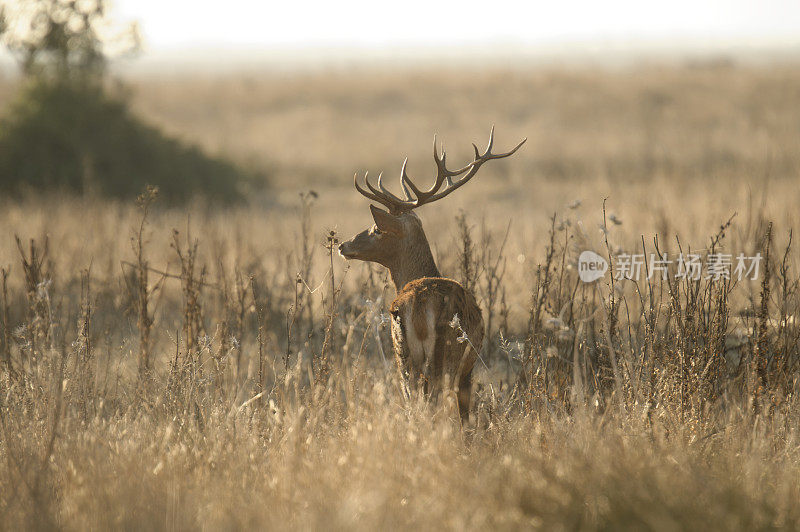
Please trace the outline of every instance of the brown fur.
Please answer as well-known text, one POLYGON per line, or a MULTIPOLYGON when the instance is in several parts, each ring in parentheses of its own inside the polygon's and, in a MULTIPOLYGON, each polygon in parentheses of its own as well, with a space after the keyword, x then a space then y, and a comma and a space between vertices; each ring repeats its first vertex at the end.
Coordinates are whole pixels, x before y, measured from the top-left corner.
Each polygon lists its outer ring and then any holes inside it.
POLYGON ((455 281, 441 277, 433 259, 420 219, 411 211, 396 216, 371 206, 376 225, 362 232, 340 245, 340 253, 347 258, 376 262, 389 269, 398 294, 391 306, 393 344, 399 371, 414 385, 421 380, 426 391, 434 396, 441 392, 445 379, 457 394, 460 414, 464 421, 468 418, 471 389, 471 372, 483 341, 483 322, 481 312, 473 295, 455 281), (456 314, 470 342, 458 343, 460 332, 449 325, 456 314))
POLYGON ((481 348, 483 337, 483 321, 481 311, 473 295, 467 291, 457 281, 439 277, 423 277, 409 282, 401 289, 390 307, 393 322, 392 333, 396 359, 401 370, 413 383, 421 378, 427 392, 437 394, 447 381, 457 394, 460 414, 463 420, 468 418, 471 389, 471 373, 477 358, 476 350, 481 348), (432 352, 424 352, 422 361, 411 356, 411 341, 423 345, 432 333, 435 341, 432 352), (461 331, 451 325, 456 315, 469 341, 458 342, 461 331), (412 318, 413 338, 409 337, 409 327, 403 322, 409 314, 412 318))
POLYGON ((405 163, 400 174, 405 200, 384 189, 379 176, 376 188, 365 175, 366 190, 361 187, 356 176, 353 183, 360 194, 385 206, 386 211, 370 203, 370 210, 375 224, 340 245, 339 251, 345 258, 376 262, 388 268, 397 290, 397 296, 391 306, 393 344, 397 362, 402 374, 414 383, 421 378, 427 392, 435 396, 447 382, 457 394, 461 420, 468 419, 471 388, 471 373, 483 342, 483 318, 474 296, 455 281, 441 277, 435 264, 421 221, 412 210, 443 198, 469 181, 486 162, 510 156, 524 144, 524 139, 508 153, 491 153, 494 131, 493 126, 488 144, 482 155, 475 146, 475 158, 469 165, 454 171, 446 169, 444 150, 440 157, 434 140, 434 158, 438 172, 433 187, 425 191, 421 190, 407 177, 405 163), (453 322, 457 315, 460 323, 457 327, 453 322), (464 332, 466 339, 459 338, 464 332))

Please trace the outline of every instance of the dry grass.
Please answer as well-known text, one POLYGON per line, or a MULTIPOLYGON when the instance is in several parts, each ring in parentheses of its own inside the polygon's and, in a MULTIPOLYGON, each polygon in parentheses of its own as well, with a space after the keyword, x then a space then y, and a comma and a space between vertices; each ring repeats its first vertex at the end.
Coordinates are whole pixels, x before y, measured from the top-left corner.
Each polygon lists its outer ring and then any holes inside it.
POLYGON ((800 527, 800 483, 797 254, 788 232, 796 227, 800 69, 778 66, 576 71, 445 73, 330 73, 286 78, 152 80, 136 84, 135 106, 163 126, 215 150, 275 171, 273 194, 228 212, 195 205, 179 212, 152 204, 143 225, 143 207, 91 199, 34 198, 0 208, 0 266, 9 271, 0 280, 0 522, 3 528, 127 529, 351 528, 759 529, 800 527), (445 137, 454 159, 469 157, 468 141, 481 139, 494 121, 501 147, 525 135, 530 139, 520 156, 491 168, 441 206, 421 212, 441 270, 474 286, 490 327, 470 427, 459 428, 453 403, 400 394, 392 366, 383 361, 391 346, 382 314, 394 294, 385 271, 328 257, 324 244, 331 228, 346 236, 369 223, 366 203, 349 188, 353 170, 396 168, 407 153, 415 176, 431 175, 428 135, 435 130, 445 137), (652 251, 675 253, 682 249, 770 254, 769 281, 584 285, 577 282, 573 264, 577 250, 652 251), (608 247, 600 231, 605 197, 623 225, 609 225, 608 247))

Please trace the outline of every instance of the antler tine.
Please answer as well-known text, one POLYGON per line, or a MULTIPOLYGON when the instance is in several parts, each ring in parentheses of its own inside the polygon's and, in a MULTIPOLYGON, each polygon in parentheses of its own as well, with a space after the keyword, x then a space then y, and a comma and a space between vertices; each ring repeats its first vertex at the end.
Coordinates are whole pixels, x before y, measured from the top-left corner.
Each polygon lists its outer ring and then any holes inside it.
MULTIPOLYGON (((354 175, 354 185, 358 192, 369 199, 384 204, 382 200, 376 195, 369 192, 365 190, 359 185, 358 178, 358 171, 354 175)), ((368 171, 365 174, 365 182, 369 186, 368 177, 368 171)))
MULTIPOLYGON (((376 196, 383 197, 382 193, 371 183, 368 177, 368 173, 369 172, 365 173, 365 183, 366 185, 372 193, 376 195, 376 196)), ((379 180, 382 175, 381 174, 383 173, 379 174, 379 180)))
POLYGON ((371 184, 369 180, 365 180, 367 185, 373 193, 382 198, 382 203, 388 207, 392 212, 396 212, 400 210, 404 203, 403 201, 385 188, 382 182, 382 172, 380 172, 377 181, 377 189, 371 184))
POLYGON ((436 135, 434 135, 433 148, 433 155, 435 163, 437 167, 437 176, 432 186, 426 191, 419 189, 408 176, 406 170, 406 165, 404 162, 401 178, 401 182, 410 187, 416 197, 414 207, 420 206, 428 202, 430 197, 436 194, 445 183, 448 187, 452 185, 452 178, 462 174, 471 168, 471 164, 454 171, 448 170, 446 166, 446 153, 443 143, 440 157, 437 146, 436 135))
POLYGON ((415 196, 419 197, 423 192, 419 189, 416 186, 407 174, 406 167, 407 158, 402 167, 401 172, 401 182, 408 186, 413 192, 415 196))
POLYGON ((484 163, 490 160, 504 158, 512 155, 527 141, 526 137, 507 153, 492 154, 492 150, 494 138, 494 126, 492 126, 486 150, 481 154, 477 146, 473 144, 475 155, 474 160, 462 168, 455 170, 448 170, 446 164, 446 152, 443 144, 440 157, 434 134, 433 155, 437 168, 436 178, 431 188, 425 191, 419 189, 407 174, 408 157, 404 161, 401 169, 400 183, 405 199, 401 199, 385 188, 382 182, 382 173, 378 175, 377 188, 371 183, 366 172, 364 177, 364 181, 369 191, 363 189, 358 182, 358 174, 354 174, 354 184, 358 192, 369 199, 376 201, 387 207, 389 211, 395 214, 409 211, 428 203, 441 199, 470 180, 484 163), (454 182, 453 177, 464 176, 454 182), (415 198, 411 197, 412 192, 415 198))
POLYGON ((484 152, 481 156, 477 147, 474 143, 473 145, 476 155, 475 159, 470 166, 480 165, 490 160, 507 157, 515 153, 527 140, 526 137, 511 150, 505 153, 496 154, 490 153, 493 146, 494 128, 494 124, 491 129, 490 135, 486 150, 484 152))
POLYGON ((504 158, 513 154, 527 141, 526 137, 511 150, 505 153, 493 154, 491 150, 493 146, 494 136, 494 126, 492 126, 487 146, 483 154, 480 154, 479 150, 474 143, 473 146, 475 153, 475 159, 460 171, 452 172, 445 170, 454 177, 462 174, 468 170, 468 172, 456 181, 452 181, 448 176, 447 183, 447 187, 443 190, 426 197, 424 203, 429 203, 440 199, 446 196, 470 180, 477 172, 484 163, 490 160, 504 158))
POLYGON ((408 156, 404 160, 401 170, 400 179, 400 185, 403 191, 404 195, 405 201, 411 202, 412 200, 409 188, 406 182, 407 179, 406 168, 408 160, 408 156))
MULTIPOLYGON (((488 141, 487 147, 484 153, 484 155, 490 154, 494 139, 494 131, 495 127, 493 123, 490 130, 489 140, 488 141)), ((474 143, 473 146, 475 146, 474 143)))
MULTIPOLYGON (((434 192, 441 186, 438 175, 436 181, 433 186, 429 191, 424 191, 418 188, 407 174, 407 157, 403 165, 401 173, 401 183, 408 186, 413 192, 416 197, 415 206, 421 205, 421 199, 434 192)), ((440 163, 440 159, 438 154, 436 142, 436 136, 434 133, 433 146, 433 156, 438 167, 440 163)))
POLYGON ((398 205, 404 205, 406 202, 400 198, 395 195, 383 186, 382 181, 382 173, 380 173, 378 177, 378 182, 377 180, 378 187, 381 193, 391 201, 398 205))
POLYGON ((382 179, 382 173, 378 175, 377 185, 377 189, 369 180, 368 172, 365 172, 364 181, 369 191, 365 190, 359 185, 357 172, 354 176, 354 184, 357 191, 366 197, 383 205, 388 208, 390 212, 397 214, 411 209, 415 206, 415 202, 408 200, 403 200, 396 196, 383 186, 382 179))
POLYGON ((444 175, 446 182, 452 182, 451 178, 462 174, 471 168, 473 163, 468 164, 464 167, 457 170, 448 170, 446 166, 446 152, 444 149, 444 145, 442 142, 442 154, 441 158, 434 157, 436 161, 437 167, 437 172, 444 175))

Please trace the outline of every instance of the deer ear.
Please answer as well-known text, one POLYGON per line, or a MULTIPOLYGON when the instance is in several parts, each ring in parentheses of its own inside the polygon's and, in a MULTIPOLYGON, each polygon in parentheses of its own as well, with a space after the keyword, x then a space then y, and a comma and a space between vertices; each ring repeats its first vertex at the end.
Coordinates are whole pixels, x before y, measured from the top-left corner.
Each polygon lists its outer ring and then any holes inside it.
POLYGON ((375 205, 370 204, 370 209, 375 223, 380 231, 388 233, 401 234, 401 225, 399 219, 395 216, 386 211, 374 206, 375 205))

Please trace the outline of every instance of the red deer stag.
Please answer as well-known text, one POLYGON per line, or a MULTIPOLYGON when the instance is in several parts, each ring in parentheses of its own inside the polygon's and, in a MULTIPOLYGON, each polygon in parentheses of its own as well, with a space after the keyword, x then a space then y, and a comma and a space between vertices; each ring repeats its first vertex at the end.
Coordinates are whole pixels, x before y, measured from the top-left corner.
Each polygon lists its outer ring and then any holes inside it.
POLYGON ((475 156, 472 162, 457 171, 446 168, 446 155, 443 148, 439 157, 434 136, 434 159, 438 171, 433 186, 427 191, 419 189, 406 173, 407 157, 403 164, 400 179, 404 200, 385 189, 379 174, 376 187, 364 176, 367 191, 359 185, 358 175, 354 179, 355 188, 364 196, 385 206, 388 212, 371 204, 370 208, 375 224, 340 245, 339 251, 344 258, 375 262, 389 269, 398 294, 390 307, 392 318, 392 337, 397 365, 402 373, 414 386, 421 377, 426 393, 436 395, 440 390, 446 374, 456 393, 462 422, 468 419, 471 390, 471 373, 483 340, 483 318, 475 297, 454 280, 442 277, 435 263, 419 217, 414 213, 415 209, 443 198, 469 181, 487 161, 511 156, 523 145, 525 138, 508 153, 492 154, 494 128, 492 128, 487 148, 482 155, 474 144, 475 156))

